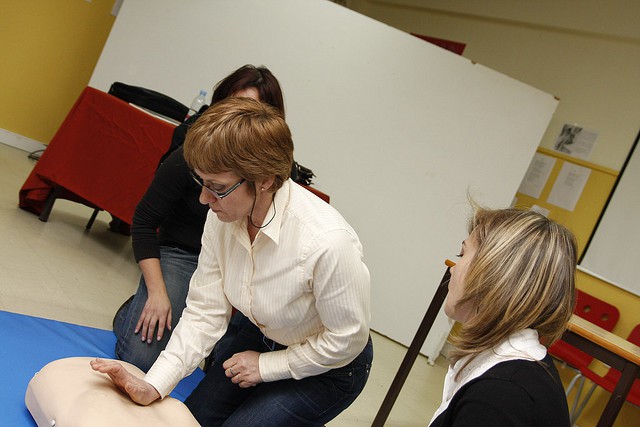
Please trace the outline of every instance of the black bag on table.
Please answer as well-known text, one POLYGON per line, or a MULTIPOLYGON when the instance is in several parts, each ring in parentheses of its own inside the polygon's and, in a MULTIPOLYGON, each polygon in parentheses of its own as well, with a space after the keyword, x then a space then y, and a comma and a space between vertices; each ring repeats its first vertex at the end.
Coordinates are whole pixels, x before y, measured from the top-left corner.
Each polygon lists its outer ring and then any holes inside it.
POLYGON ((189 108, 178 101, 164 94, 148 89, 141 87, 128 85, 120 82, 114 82, 111 86, 108 93, 127 102, 156 113, 181 123, 185 118, 188 112, 189 108))

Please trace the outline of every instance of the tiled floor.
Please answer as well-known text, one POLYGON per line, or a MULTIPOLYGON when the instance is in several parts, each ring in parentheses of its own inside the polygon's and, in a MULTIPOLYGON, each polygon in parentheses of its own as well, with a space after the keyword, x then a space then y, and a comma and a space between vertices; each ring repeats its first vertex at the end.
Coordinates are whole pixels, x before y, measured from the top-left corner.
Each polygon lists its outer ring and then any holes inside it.
MULTIPOLYGON (((37 216, 18 208, 18 192, 35 163, 27 158, 27 152, 0 143, 0 233, 2 240, 0 247, 0 309, 110 330, 113 314, 122 302, 135 291, 139 277, 139 270, 133 259, 129 237, 107 231, 108 214, 102 212, 89 232, 84 228, 91 214, 92 209, 64 200, 57 200, 48 222, 40 222, 37 216)), ((432 367, 423 357, 419 357, 387 422, 387 426, 426 426, 440 401, 443 380, 447 363, 441 356, 432 367)), ((363 393, 353 405, 329 425, 334 426, 366 426, 371 424, 405 352, 405 348, 384 337, 374 333, 375 360, 370 379, 363 393)))

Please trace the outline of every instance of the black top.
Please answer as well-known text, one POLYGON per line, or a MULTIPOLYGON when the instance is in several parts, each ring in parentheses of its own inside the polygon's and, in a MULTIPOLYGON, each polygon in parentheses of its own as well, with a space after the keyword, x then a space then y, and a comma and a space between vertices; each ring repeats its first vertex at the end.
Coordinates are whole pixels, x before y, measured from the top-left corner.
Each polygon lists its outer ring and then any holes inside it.
POLYGON ((445 411, 438 416, 429 427, 456 426, 492 427, 511 426, 557 426, 568 427, 570 423, 566 397, 557 370, 548 354, 541 362, 515 360, 499 363, 479 377, 472 380, 456 392, 445 411))
POLYGON ((186 137, 186 134, 189 128, 209 107, 209 105, 204 104, 197 113, 194 114, 184 121, 174 129, 170 146, 167 152, 163 156, 160 161, 161 165, 165 161, 172 152, 183 145, 186 137))
POLYGON ((182 145, 171 152, 158 169, 152 182, 136 208, 131 229, 133 249, 136 262, 149 258, 160 258, 160 245, 179 248, 194 253, 199 253, 201 246, 201 237, 209 206, 199 203, 199 196, 202 188, 191 178, 188 167, 184 159, 182 145))

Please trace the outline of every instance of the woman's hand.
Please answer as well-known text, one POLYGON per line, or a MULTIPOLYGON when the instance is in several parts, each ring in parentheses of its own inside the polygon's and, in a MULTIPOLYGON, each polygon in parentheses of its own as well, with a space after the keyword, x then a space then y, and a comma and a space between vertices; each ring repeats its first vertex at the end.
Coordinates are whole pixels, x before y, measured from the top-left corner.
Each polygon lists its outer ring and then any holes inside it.
POLYGON ((150 293, 138 321, 135 329, 135 333, 141 333, 141 340, 151 344, 154 334, 157 326, 157 340, 160 341, 163 336, 165 327, 171 331, 172 311, 171 303, 165 291, 156 293, 150 293))
POLYGON ((138 264, 142 272, 147 290, 148 297, 135 329, 135 333, 141 333, 141 340, 151 344, 154 337, 154 333, 157 326, 157 333, 156 340, 161 340, 164 333, 165 327, 170 330, 172 317, 171 306, 163 276, 159 258, 148 258, 139 261, 138 264))
POLYGON ((158 391, 150 384, 127 371, 122 364, 115 361, 100 359, 98 358, 90 362, 92 369, 99 372, 107 374, 111 379, 117 388, 130 397, 132 401, 141 405, 148 405, 161 397, 158 391))
POLYGON ((246 388, 251 387, 263 382, 260 375, 259 368, 259 359, 260 353, 253 351, 246 351, 237 353, 223 363, 223 367, 225 370, 225 375, 230 378, 233 383, 237 384, 242 388, 246 388))

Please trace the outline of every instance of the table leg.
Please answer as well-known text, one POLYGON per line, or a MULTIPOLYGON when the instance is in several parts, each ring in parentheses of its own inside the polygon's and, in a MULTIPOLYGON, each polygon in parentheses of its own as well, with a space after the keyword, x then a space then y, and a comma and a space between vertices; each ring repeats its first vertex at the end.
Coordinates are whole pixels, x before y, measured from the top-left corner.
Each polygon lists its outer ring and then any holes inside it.
POLYGON ((597 427, 608 427, 613 425, 617 417, 635 380, 640 373, 640 367, 631 362, 627 362, 621 374, 621 376, 598 422, 597 427))

